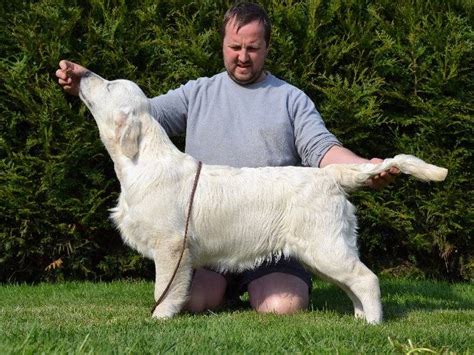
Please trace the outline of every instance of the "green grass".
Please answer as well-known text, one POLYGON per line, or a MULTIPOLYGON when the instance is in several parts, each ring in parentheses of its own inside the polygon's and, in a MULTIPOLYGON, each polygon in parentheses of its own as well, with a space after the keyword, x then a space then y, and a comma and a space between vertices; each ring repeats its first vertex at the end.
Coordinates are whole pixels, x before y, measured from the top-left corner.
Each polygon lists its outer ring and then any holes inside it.
POLYGON ((36 286, 18 285, 0 285, 0 354, 17 353, 135 353, 249 353, 410 353, 423 352, 450 353, 470 353, 474 351, 474 286, 469 284, 451 284, 438 282, 384 279, 381 283, 385 316, 385 322, 379 326, 370 326, 353 318, 350 301, 339 289, 318 281, 314 284, 311 311, 289 316, 264 315, 245 309, 198 315, 183 314, 165 322, 150 319, 149 311, 152 304, 152 282, 137 282, 40 284, 36 286))

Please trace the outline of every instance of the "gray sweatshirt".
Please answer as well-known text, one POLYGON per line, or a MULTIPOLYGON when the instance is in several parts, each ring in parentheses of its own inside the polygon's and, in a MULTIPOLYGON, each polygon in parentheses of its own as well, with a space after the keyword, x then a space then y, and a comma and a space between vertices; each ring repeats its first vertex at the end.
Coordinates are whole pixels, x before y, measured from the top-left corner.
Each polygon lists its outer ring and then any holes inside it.
POLYGON ((228 75, 226 71, 209 78, 200 78, 189 82, 182 86, 163 95, 150 99, 152 114, 170 136, 186 134, 186 153, 205 163, 238 167, 286 166, 318 166, 322 158, 329 148, 340 143, 326 128, 312 101, 300 90, 268 73, 264 81, 244 86, 235 83, 228 75))

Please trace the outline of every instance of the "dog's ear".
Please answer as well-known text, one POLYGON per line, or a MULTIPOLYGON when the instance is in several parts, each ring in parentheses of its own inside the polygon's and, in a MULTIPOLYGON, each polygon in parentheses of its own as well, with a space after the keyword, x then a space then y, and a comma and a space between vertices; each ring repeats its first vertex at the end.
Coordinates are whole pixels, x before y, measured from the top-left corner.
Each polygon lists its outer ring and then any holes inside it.
POLYGON ((141 131, 141 122, 135 118, 131 109, 127 108, 121 108, 116 114, 114 118, 116 139, 118 140, 121 149, 124 155, 131 159, 133 159, 139 150, 139 139, 141 131))

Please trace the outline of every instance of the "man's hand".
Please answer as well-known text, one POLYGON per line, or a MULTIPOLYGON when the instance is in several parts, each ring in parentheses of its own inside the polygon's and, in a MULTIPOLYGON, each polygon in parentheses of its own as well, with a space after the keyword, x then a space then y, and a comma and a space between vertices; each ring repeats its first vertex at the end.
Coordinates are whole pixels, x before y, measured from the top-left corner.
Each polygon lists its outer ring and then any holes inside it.
MULTIPOLYGON (((342 163, 353 164, 363 164, 367 163, 378 164, 384 161, 378 158, 373 158, 369 160, 360 157, 348 149, 341 146, 335 145, 329 149, 322 159, 320 165, 321 168, 330 164, 338 164, 342 163)), ((388 171, 382 172, 382 173, 366 181, 366 185, 372 188, 376 189, 380 189, 388 185, 394 181, 397 175, 401 174, 398 168, 392 168, 388 171)))
MULTIPOLYGON (((394 181, 397 175, 401 174, 400 173, 399 169, 392 167, 389 171, 385 171, 374 177, 368 180, 367 179, 366 185, 377 190, 385 187, 394 181)), ((378 158, 372 158, 371 160, 370 158, 370 163, 374 164, 378 164, 382 162, 383 162, 383 160, 378 158)))
POLYGON ((89 70, 78 64, 65 60, 61 60, 59 63, 59 68, 55 73, 59 83, 67 93, 77 96, 79 93, 80 81, 81 77, 89 70))

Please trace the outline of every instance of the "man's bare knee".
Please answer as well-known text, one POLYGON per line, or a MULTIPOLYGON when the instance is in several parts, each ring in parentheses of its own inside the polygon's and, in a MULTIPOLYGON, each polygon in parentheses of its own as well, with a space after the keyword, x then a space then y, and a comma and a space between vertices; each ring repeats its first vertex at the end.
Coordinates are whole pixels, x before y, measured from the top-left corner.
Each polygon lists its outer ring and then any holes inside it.
POLYGON ((184 308, 184 310, 194 313, 201 313, 210 310, 214 310, 220 308, 224 302, 224 299, 227 282, 223 276, 215 272, 204 269, 198 269, 195 273, 192 281, 189 299, 184 308))
POLYGON ((251 282, 248 287, 250 304, 257 312, 262 313, 290 314, 307 309, 309 302, 309 297, 308 286, 304 281, 297 277, 292 275, 279 273, 271 273, 251 282))
POLYGON ((251 303, 253 308, 259 313, 273 313, 283 315, 292 314, 307 309, 308 305, 308 297, 301 297, 297 295, 273 295, 261 300, 251 303))

